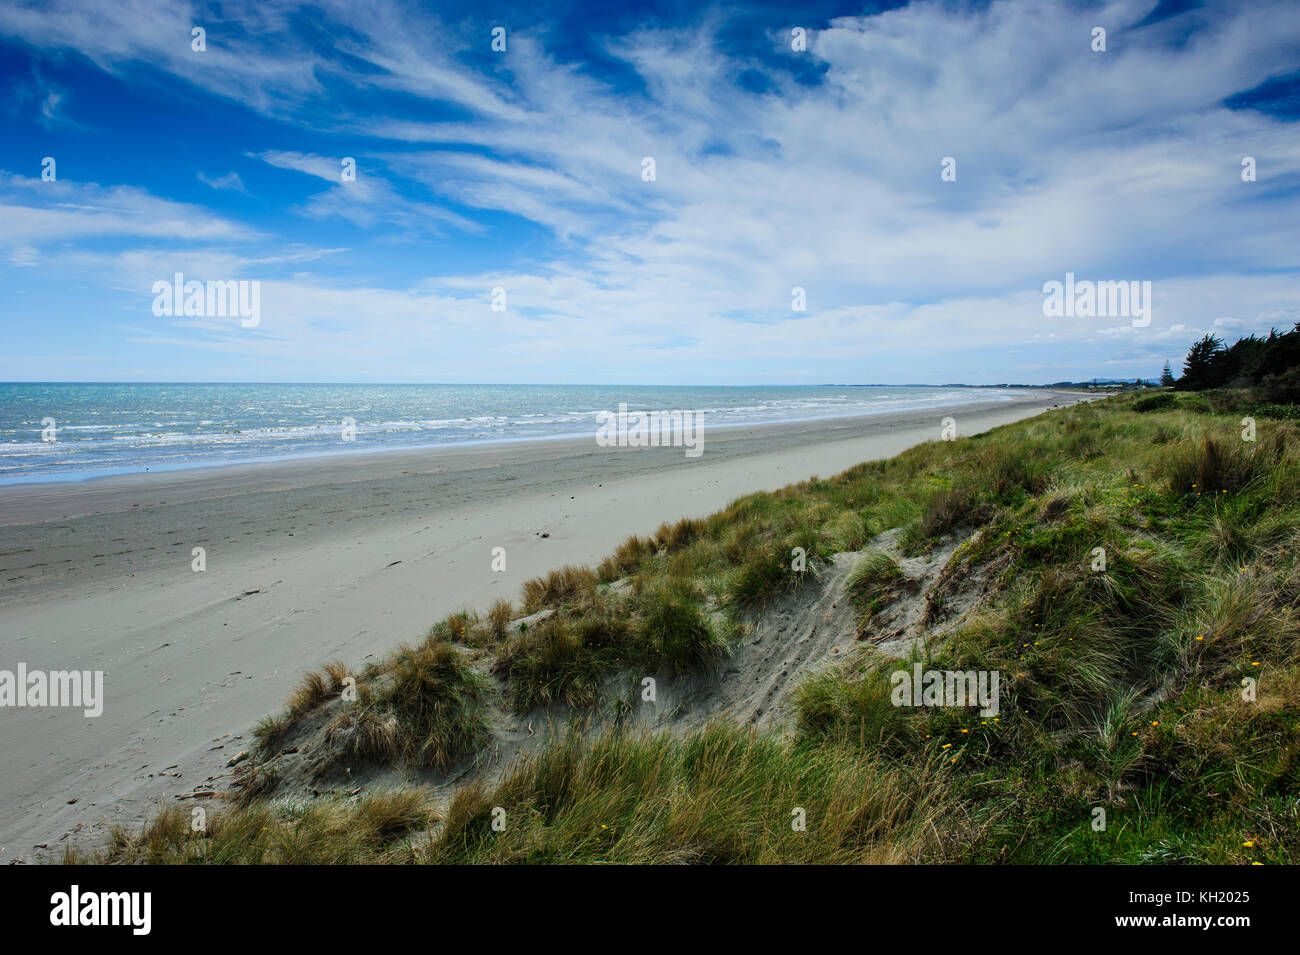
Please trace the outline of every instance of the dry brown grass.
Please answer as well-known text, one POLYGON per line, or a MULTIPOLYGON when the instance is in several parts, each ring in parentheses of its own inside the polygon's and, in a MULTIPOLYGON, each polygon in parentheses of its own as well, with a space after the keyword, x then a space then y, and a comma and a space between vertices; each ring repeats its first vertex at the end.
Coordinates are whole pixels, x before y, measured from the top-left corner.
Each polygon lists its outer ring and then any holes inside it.
POLYGON ((589 567, 566 565, 549 573, 544 577, 529 579, 523 586, 523 605, 526 613, 531 614, 548 606, 556 606, 585 598, 589 600, 598 581, 597 576, 589 567))

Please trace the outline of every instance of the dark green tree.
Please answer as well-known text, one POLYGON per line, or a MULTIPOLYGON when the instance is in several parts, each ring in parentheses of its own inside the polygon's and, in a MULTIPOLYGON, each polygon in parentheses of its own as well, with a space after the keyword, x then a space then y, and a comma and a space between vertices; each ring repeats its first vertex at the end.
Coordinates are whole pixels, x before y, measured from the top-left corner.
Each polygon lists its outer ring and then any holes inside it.
MULTIPOLYGON (((1278 333, 1274 328, 1265 339, 1253 334, 1241 338, 1229 347, 1212 335, 1207 335, 1193 345, 1186 359, 1183 376, 1173 384, 1177 390, 1195 391, 1220 388, 1243 389, 1256 389, 1263 401, 1276 404, 1300 404, 1300 322, 1295 328, 1285 333, 1278 333)), ((1162 384, 1168 381, 1162 375, 1162 384)))
POLYGON ((1163 387, 1172 387, 1175 383, 1175 379, 1171 369, 1170 363, 1166 361, 1163 368, 1160 379, 1160 385, 1163 387))
POLYGON ((1213 335, 1207 334, 1193 345, 1188 354, 1184 364, 1183 375, 1176 384, 1180 390, 1198 390, 1211 386, 1212 371, 1215 361, 1225 349, 1222 341, 1213 335))

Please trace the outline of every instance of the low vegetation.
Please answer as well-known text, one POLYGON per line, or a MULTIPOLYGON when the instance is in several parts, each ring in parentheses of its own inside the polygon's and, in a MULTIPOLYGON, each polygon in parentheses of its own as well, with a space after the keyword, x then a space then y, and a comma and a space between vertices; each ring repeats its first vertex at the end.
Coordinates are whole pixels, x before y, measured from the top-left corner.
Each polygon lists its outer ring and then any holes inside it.
POLYGON ((447 639, 448 626, 437 627, 419 646, 402 646, 381 664, 371 666, 359 676, 350 676, 341 664, 330 665, 324 672, 307 674, 284 715, 263 720, 253 731, 257 744, 253 762, 241 769, 245 791, 260 795, 273 785, 257 772, 260 762, 276 756, 291 736, 319 731, 324 759, 317 772, 325 772, 341 766, 400 763, 414 768, 430 768, 445 772, 461 760, 474 754, 489 738, 486 706, 490 682, 475 668, 470 658, 447 639))
POLYGON ((171 808, 157 816, 138 835, 115 827, 104 850, 88 855, 68 849, 63 863, 166 864, 314 864, 406 863, 420 861, 417 845, 427 844, 429 828, 438 818, 424 792, 409 789, 371 792, 351 798, 327 797, 306 801, 277 800, 228 811, 211 811, 203 834, 195 833, 190 809, 171 808))
MULTIPOLYGON (((934 630, 909 660, 886 657, 864 641, 837 666, 810 675, 794 695, 790 730, 759 733, 720 721, 679 735, 613 728, 594 735, 575 731, 536 752, 499 780, 465 785, 436 807, 422 797, 386 795, 296 805, 260 795, 215 816, 207 834, 195 835, 176 814, 164 814, 139 836, 117 835, 100 857, 112 861, 737 862, 1296 863, 1300 857, 1300 433, 1290 411, 1258 418, 1248 441, 1239 410, 1261 400, 1259 393, 1162 392, 1074 406, 968 438, 927 443, 894 458, 737 501, 720 513, 629 540, 596 569, 565 567, 524 587, 522 622, 509 606, 440 623, 423 645, 403 650, 362 676, 355 707, 330 717, 341 753, 443 769, 471 757, 489 732, 484 713, 493 698, 509 709, 597 706, 624 673, 703 674, 719 664, 754 617, 785 594, 814 585, 833 553, 863 550, 892 528, 906 558, 956 549, 930 602, 982 586, 980 601, 934 630), (918 663, 928 670, 998 672, 999 708, 894 706, 891 673, 918 663), (497 806, 506 812, 503 832, 490 825, 497 806)), ((846 584, 863 623, 907 590, 897 557, 872 548, 846 584)), ((258 729, 266 752, 336 698, 347 672, 336 666, 306 680, 286 714, 258 729)))

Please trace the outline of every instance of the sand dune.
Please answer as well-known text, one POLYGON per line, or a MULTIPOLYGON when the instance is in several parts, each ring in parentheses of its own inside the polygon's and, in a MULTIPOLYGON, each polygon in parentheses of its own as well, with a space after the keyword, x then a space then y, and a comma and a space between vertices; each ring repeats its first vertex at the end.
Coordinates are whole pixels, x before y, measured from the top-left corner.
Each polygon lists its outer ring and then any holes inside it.
POLYGON ((40 843, 55 852, 71 830, 79 843, 97 842, 109 824, 137 825, 151 808, 225 773, 227 761, 247 745, 250 725, 280 706, 304 670, 335 657, 356 665, 424 632, 432 622, 461 607, 484 608, 495 598, 516 598, 522 581, 564 563, 596 562, 631 533, 649 533, 662 521, 709 514, 741 495, 843 470, 939 436, 940 418, 950 414, 967 435, 1081 399, 1077 394, 1037 392, 1018 400, 868 417, 708 432, 703 457, 687 459, 680 449, 618 449, 572 440, 415 452, 395 452, 0 489, 0 667, 104 670, 106 700, 102 717, 87 719, 76 709, 13 709, 0 718, 0 861, 38 858, 40 843), (507 571, 492 572, 494 547, 506 548, 507 571), (207 569, 191 570, 192 548, 205 547, 207 569))

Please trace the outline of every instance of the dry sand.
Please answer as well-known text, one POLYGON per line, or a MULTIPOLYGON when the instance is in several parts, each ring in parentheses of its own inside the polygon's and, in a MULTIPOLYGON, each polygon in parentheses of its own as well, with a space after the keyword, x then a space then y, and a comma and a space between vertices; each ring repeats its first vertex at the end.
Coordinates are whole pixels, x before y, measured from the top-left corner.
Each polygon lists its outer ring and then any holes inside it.
POLYGON ((1082 399, 1080 394, 1041 391, 1016 400, 844 419, 707 431, 703 456, 689 460, 680 449, 601 449, 590 439, 356 455, 0 489, 0 668, 104 670, 104 714, 89 720, 77 709, 3 709, 0 719, 0 862, 38 859, 71 836, 81 845, 96 843, 112 823, 132 827, 180 793, 218 781, 230 757, 247 747, 255 720, 279 709, 304 671, 336 657, 354 665, 423 635, 429 625, 453 611, 517 598, 523 581, 564 563, 595 563, 631 533, 649 534, 662 522, 709 514, 742 495, 840 471, 939 437, 940 418, 951 414, 965 436, 1082 399), (507 572, 490 569, 494 547, 506 548, 507 572), (191 570, 192 548, 206 548, 206 572, 191 570))

